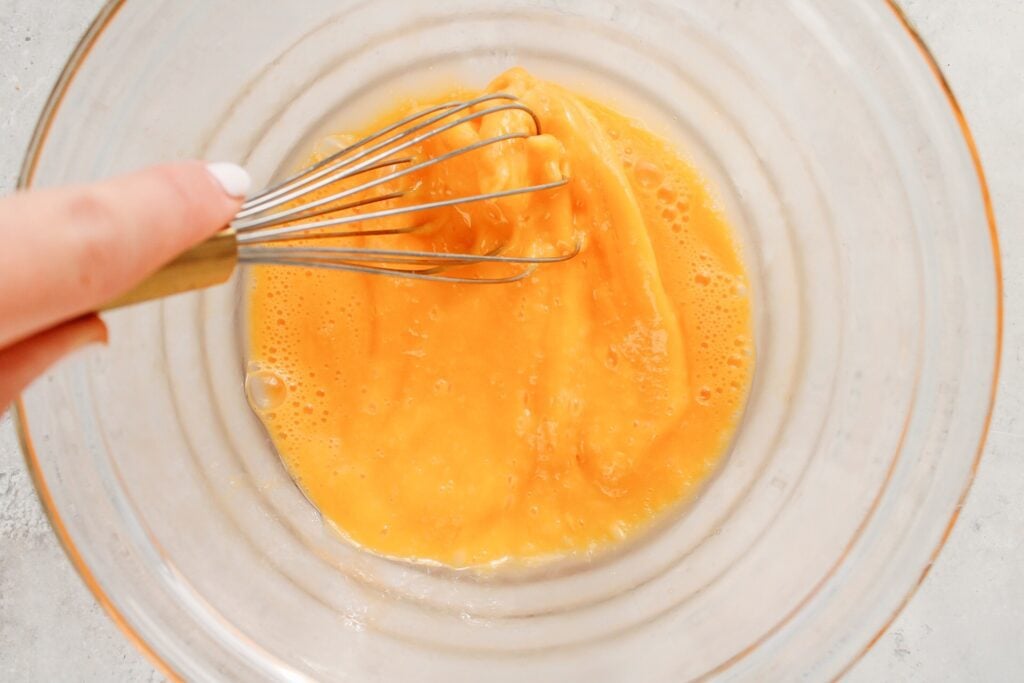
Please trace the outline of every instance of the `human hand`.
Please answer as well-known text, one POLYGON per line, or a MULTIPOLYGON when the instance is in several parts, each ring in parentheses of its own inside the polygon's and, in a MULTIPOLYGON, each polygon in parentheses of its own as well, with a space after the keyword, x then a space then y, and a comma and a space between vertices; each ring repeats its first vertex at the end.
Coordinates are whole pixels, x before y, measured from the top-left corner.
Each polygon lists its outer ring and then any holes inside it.
POLYGON ((94 311, 104 303, 125 292, 179 254, 225 227, 237 212, 250 183, 247 173, 235 165, 186 162, 152 168, 92 185, 19 193, 0 200, 0 414, 33 379, 59 358, 87 344, 106 341, 106 328, 94 311))

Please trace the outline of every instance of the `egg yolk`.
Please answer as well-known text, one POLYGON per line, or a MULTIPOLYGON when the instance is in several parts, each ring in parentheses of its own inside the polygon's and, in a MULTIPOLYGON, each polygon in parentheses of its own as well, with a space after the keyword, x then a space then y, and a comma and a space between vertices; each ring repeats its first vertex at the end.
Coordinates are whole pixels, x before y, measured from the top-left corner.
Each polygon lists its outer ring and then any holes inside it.
MULTIPOLYGON (((700 174, 667 142, 630 117, 514 68, 481 92, 513 94, 537 116, 542 132, 536 136, 531 116, 514 108, 483 115, 414 145, 399 156, 430 159, 495 136, 525 131, 529 135, 486 146, 369 190, 379 198, 401 190, 405 196, 358 208, 362 212, 425 203, 571 178, 560 188, 358 223, 346 229, 417 228, 408 234, 347 237, 339 244, 403 250, 547 256, 581 251, 569 261, 540 267, 520 282, 489 286, 430 282, 305 268, 263 267, 252 268, 248 296, 250 379, 262 389, 253 402, 288 470, 322 514, 350 540, 382 555, 472 567, 503 560, 533 561, 594 552, 643 528, 696 490, 725 453, 741 412, 754 368, 748 281, 733 234, 700 174)), ((329 144, 343 145, 425 106, 481 93, 461 90, 405 102, 356 134, 334 136, 329 144)), ((514 267, 473 263, 450 271, 460 276, 502 276, 514 267)), ((489 101, 469 110, 479 112, 501 102, 489 101)), ((374 171, 380 178, 399 166, 374 171)))

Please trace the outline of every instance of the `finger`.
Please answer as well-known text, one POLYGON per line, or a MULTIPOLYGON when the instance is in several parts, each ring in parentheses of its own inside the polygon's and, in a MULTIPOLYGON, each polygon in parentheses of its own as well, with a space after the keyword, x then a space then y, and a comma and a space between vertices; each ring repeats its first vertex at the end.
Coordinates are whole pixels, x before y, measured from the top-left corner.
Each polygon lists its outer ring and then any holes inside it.
POLYGON ((237 212, 248 183, 246 173, 234 165, 187 162, 152 168, 92 185, 22 193, 0 200, 0 340, 0 347, 61 322, 91 311, 125 291, 183 251, 223 228, 237 212))
POLYGON ((56 361, 71 352, 88 344, 106 342, 106 327, 96 315, 89 315, 55 327, 0 351, 0 414, 4 411, 30 382, 56 361))

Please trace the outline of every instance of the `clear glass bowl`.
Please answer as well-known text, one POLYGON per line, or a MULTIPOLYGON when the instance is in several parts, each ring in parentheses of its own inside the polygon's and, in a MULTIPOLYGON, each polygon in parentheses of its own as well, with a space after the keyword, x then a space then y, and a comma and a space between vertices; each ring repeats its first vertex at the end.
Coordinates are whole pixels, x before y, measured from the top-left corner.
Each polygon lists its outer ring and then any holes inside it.
POLYGON ((392 562, 355 551, 327 529, 283 469, 245 401, 238 283, 112 314, 110 346, 67 362, 26 393, 18 407, 26 456, 58 533, 88 584, 129 635, 169 672, 190 680, 683 680, 718 674, 724 678, 827 678, 840 674, 867 649, 921 582, 956 517, 982 449, 998 371, 1001 313, 996 236, 981 172, 964 122, 934 63, 894 6, 881 0, 818 2, 484 0, 230 1, 129 0, 110 2, 77 50, 46 109, 25 163, 23 187, 81 181, 163 160, 191 157, 242 161, 264 182, 321 133, 360 118, 399 94, 460 79, 481 84, 517 63, 617 104, 679 143, 710 176, 741 235, 756 298, 758 370, 747 413, 728 459, 698 499, 649 535, 599 562, 535 576, 491 579, 392 562))

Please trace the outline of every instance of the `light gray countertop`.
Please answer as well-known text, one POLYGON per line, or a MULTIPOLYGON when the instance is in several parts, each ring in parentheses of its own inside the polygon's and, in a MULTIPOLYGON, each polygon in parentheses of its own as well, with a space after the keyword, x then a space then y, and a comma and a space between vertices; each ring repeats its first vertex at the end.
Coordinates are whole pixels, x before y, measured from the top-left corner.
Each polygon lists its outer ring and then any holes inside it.
MULTIPOLYGON (((1024 623, 1024 400, 1024 235, 1020 229, 1024 214, 1024 68, 1024 2, 1020 0, 904 0, 905 10, 928 42, 956 92, 976 136, 995 201, 1004 260, 1006 327, 1001 387, 988 444, 976 480, 956 528, 921 589, 885 635, 849 675, 859 681, 928 681, 1009 680, 1024 677, 1024 652, 1019 631, 1024 623)), ((159 676, 110 621, 72 569, 45 520, 20 455, 8 416, 0 419, 0 681, 159 681, 159 676)), ((62 64, 103 0, 0 0, 0 193, 12 190, 30 132, 62 64)))

